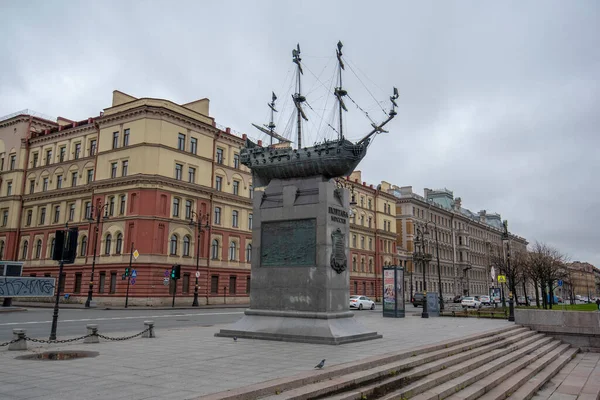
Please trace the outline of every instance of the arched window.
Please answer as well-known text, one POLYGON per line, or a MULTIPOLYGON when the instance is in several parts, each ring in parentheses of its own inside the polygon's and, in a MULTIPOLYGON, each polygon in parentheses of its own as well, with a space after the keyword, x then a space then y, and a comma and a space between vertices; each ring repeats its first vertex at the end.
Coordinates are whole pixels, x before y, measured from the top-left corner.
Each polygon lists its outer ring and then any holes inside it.
POLYGON ((229 259, 230 261, 234 261, 236 260, 236 256, 237 250, 236 242, 231 242, 229 248, 229 259))
MULTIPOLYGON (((81 256, 85 256, 87 252, 87 237, 85 236, 83 236, 81 240, 80 253, 81 256)), ((54 243, 54 240, 53 241, 54 243)))
POLYGON ((123 237, 122 233, 118 233, 116 241, 116 254, 121 254, 122 251, 123 237))
POLYGON ((38 239, 36 243, 35 256, 36 259, 39 259, 41 256, 42 244, 42 240, 40 239, 38 239))
POLYGON ((364 258, 361 258, 361 268, 360 272, 365 272, 365 262, 364 258))
POLYGON ((56 241, 54 237, 51 241, 50 246, 50 259, 53 259, 54 255, 54 249, 56 241))
POLYGON ((4 255, 5 246, 5 242, 4 241, 0 241, 0 260, 2 260, 4 255))
POLYGON ((212 241, 211 250, 211 258, 217 260, 215 259, 219 259, 219 243, 217 239, 215 239, 212 241))
POLYGON ((177 245, 178 239, 176 235, 174 233, 171 237, 170 242, 170 254, 172 255, 176 255, 177 253, 177 245))
POLYGON ((105 253, 106 255, 110 255, 111 251, 112 238, 111 234, 109 234, 106 236, 105 243, 105 253))
MULTIPOLYGON (((186 235, 183 240, 183 256, 189 256, 190 254, 190 236, 186 235)), ((199 245, 199 243, 196 244, 199 245)))
POLYGON ((25 260, 27 258, 28 250, 28 242, 26 239, 23 243, 22 255, 22 259, 25 260))
POLYGON ((248 244, 246 247, 246 262, 250 263, 252 260, 252 244, 248 244))
POLYGON ((372 273, 373 271, 373 259, 369 259, 369 273, 372 273))
POLYGON ((356 257, 353 257, 352 262, 352 268, 353 272, 356 272, 357 270, 357 261, 356 257))

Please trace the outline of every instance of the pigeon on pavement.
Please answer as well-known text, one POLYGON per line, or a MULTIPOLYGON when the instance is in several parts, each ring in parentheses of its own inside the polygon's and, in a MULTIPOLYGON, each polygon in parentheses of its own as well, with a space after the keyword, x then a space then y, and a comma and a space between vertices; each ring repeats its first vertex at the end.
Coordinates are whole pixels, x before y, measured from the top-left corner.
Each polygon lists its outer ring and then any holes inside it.
POLYGON ((233 338, 234 341, 237 341, 237 337, 235 335, 233 338))
POLYGON ((319 364, 314 367, 316 370, 316 368, 321 369, 324 367, 325 363, 326 360, 324 358, 319 364))

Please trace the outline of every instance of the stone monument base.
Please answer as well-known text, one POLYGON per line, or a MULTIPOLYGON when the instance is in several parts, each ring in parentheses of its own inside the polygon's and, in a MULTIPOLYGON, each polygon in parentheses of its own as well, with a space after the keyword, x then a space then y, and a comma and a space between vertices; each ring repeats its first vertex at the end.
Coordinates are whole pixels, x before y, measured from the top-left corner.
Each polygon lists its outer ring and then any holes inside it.
POLYGON ((354 313, 350 311, 335 313, 259 310, 247 309, 243 318, 235 323, 229 329, 221 329, 215 336, 294 342, 336 345, 382 338, 382 335, 368 329, 354 319, 354 313))

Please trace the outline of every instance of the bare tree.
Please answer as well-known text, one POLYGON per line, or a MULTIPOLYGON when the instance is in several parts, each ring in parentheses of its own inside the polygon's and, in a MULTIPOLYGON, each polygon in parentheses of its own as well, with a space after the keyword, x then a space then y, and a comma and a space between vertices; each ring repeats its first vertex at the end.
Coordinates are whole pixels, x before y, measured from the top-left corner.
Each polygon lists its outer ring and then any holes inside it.
POLYGON ((490 259, 490 263, 499 271, 499 275, 503 275, 506 276, 508 288, 511 294, 514 296, 516 295, 516 288, 523 278, 524 258, 519 254, 510 254, 501 242, 495 244, 491 244, 490 259))
POLYGON ((551 309, 554 302, 554 296, 553 294, 559 280, 569 279, 566 266, 566 256, 561 253, 556 249, 543 243, 537 242, 532 247, 529 256, 530 272, 535 279, 540 285, 542 292, 542 297, 543 307, 547 309, 547 305, 551 309))

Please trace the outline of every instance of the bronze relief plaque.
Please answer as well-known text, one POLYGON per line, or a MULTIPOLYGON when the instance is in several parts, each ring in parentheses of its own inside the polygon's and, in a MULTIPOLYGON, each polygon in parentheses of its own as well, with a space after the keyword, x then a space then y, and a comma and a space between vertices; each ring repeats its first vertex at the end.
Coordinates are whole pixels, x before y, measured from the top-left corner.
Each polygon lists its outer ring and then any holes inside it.
POLYGON ((330 263, 332 268, 339 274, 346 270, 347 265, 347 261, 345 245, 345 236, 338 227, 331 235, 332 239, 332 251, 330 259, 330 263))
POLYGON ((264 267, 279 267, 312 266, 316 266, 316 219, 309 219, 293 220, 270 222, 263 222, 261 225, 261 244, 260 265, 264 267))

